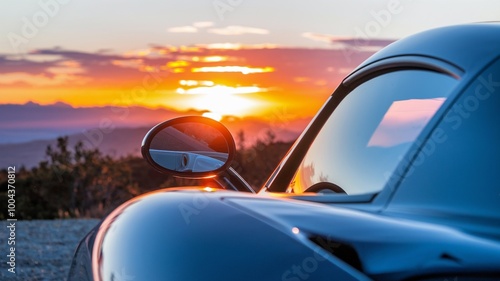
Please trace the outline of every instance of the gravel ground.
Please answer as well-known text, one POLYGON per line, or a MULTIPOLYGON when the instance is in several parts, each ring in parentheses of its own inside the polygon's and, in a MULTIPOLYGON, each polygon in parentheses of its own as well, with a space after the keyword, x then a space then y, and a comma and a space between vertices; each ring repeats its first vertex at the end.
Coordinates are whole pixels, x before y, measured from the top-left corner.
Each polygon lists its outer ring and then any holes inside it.
POLYGON ((7 270, 11 267, 7 264, 9 252, 8 238, 10 234, 7 221, 2 221, 0 233, 0 259, 1 263, 0 280, 24 280, 28 281, 35 280, 39 281, 52 280, 66 280, 71 260, 75 249, 79 242, 99 221, 95 219, 81 219, 75 220, 47 220, 17 221, 15 231, 15 246, 16 250, 15 255, 15 275, 7 270))

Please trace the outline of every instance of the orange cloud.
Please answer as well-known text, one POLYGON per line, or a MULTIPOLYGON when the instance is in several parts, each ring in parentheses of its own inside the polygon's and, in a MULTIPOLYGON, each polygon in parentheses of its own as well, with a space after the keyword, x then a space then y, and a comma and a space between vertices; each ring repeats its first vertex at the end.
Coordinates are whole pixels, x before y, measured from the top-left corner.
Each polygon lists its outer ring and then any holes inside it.
MULTIPOLYGON (((87 83, 92 79, 83 77, 70 74, 60 73, 56 74, 51 77, 44 74, 33 74, 21 72, 14 72, 0 75, 0 85, 7 85, 11 84, 22 83, 27 85, 38 86, 55 86, 67 84, 72 83, 82 85, 87 83)), ((59 70, 54 68, 49 68, 49 72, 59 72, 59 70)))
POLYGON ((273 72, 275 68, 271 67, 266 67, 260 68, 256 67, 236 66, 214 66, 212 67, 206 67, 194 68, 193 67, 192 72, 236 72, 244 74, 263 73, 269 72, 273 72))
POLYGON ((175 91, 180 94, 202 94, 223 95, 229 95, 244 94, 259 93, 266 92, 267 89, 254 86, 242 86, 234 87, 222 85, 215 85, 211 86, 204 86, 186 89, 184 88, 179 88, 175 91))
POLYGON ((277 107, 293 113, 299 118, 313 115, 347 73, 373 53, 362 51, 353 52, 347 60, 344 50, 330 49, 314 49, 286 48, 270 45, 250 45, 222 43, 190 46, 163 46, 157 45, 123 54, 82 52, 58 49, 49 49, 37 50, 27 58, 0 55, 0 102, 23 103, 31 100, 43 104, 62 101, 75 106, 100 106, 109 104, 136 105, 151 107, 166 107, 176 110, 185 110, 191 108, 214 112, 221 115, 234 114, 240 116, 254 115, 260 118, 268 118, 277 107), (236 104, 255 104, 237 113, 231 106, 219 107, 228 100, 232 100, 236 104), (211 99, 207 104, 204 99, 211 99), (45 56, 51 60, 43 60, 45 56))

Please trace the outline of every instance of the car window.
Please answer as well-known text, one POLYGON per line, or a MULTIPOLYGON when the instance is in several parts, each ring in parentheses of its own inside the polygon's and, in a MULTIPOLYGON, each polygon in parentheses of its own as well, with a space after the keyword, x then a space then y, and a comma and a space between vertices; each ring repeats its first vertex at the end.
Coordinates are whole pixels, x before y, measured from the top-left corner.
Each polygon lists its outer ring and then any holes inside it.
POLYGON ((473 82, 447 111, 442 120, 431 135, 439 135, 439 138, 432 137, 428 139, 408 170, 390 204, 396 206, 413 204, 417 206, 443 212, 463 213, 463 217, 473 221, 472 217, 477 216, 486 224, 491 223, 484 218, 490 218, 498 225, 500 214, 500 118, 499 110, 500 100, 500 59, 480 75, 473 82))
POLYGON ((333 112, 311 145, 288 188, 288 192, 301 193, 307 191, 311 186, 326 183, 333 184, 349 195, 356 195, 377 192, 381 190, 400 161, 426 125, 445 101, 457 80, 444 74, 422 70, 401 70, 384 74, 371 79, 358 86, 347 95, 333 112))

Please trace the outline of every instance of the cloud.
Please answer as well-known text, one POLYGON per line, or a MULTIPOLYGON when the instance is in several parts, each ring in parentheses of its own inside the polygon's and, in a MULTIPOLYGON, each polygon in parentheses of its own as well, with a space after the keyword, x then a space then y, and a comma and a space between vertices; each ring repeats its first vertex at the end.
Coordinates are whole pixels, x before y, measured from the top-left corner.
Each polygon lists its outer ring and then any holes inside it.
POLYGON ((30 60, 34 57, 31 55, 24 58, 12 58, 8 56, 0 56, 0 84, 12 87, 19 85, 30 85, 42 87, 46 87, 62 85, 69 86, 91 83, 95 85, 128 83, 124 81, 141 81, 145 75, 144 72, 166 64, 171 59, 164 57, 125 56, 125 55, 94 53, 64 50, 56 48, 36 50, 32 53, 36 55, 36 60, 30 60), (57 56, 58 60, 43 61, 43 57, 53 58, 57 56))
POLYGON ((386 46, 395 41, 391 39, 365 38, 344 37, 327 34, 314 33, 310 32, 302 33, 302 37, 316 41, 326 42, 335 47, 342 48, 351 48, 356 49, 362 51, 375 51, 386 46))
POLYGON ((91 79, 69 74, 57 74, 50 76, 43 74, 33 74, 22 72, 14 72, 0 75, 0 85, 5 85, 16 84, 21 83, 34 86, 54 86, 68 84, 68 83, 79 84, 79 85, 87 83, 91 79))
POLYGON ((261 73, 274 72, 274 68, 272 67, 268 67, 260 68, 262 67, 257 67, 251 68, 253 67, 239 66, 205 66, 207 67, 194 68, 190 71, 197 73, 195 72, 212 72, 214 73, 229 72, 247 74, 257 73, 261 73))
POLYGON ((78 74, 85 73, 85 69, 82 68, 80 63, 76 61, 69 60, 66 60, 58 62, 56 66, 47 68, 47 72, 49 72, 55 74, 78 74))
POLYGON ((192 24, 193 27, 200 28, 205 28, 210 27, 214 25, 214 23, 209 21, 199 21, 201 22, 196 22, 192 24))
POLYGON ((26 58, 15 58, 7 56, 0 56, 0 75, 3 73, 24 72, 33 74, 37 74, 43 72, 49 67, 56 66, 55 61, 40 61, 30 60, 26 58))
POLYGON ((179 94, 204 95, 208 94, 217 95, 224 95, 243 94, 260 93, 269 91, 265 88, 261 88, 257 86, 240 86, 236 87, 219 85, 213 86, 202 86, 190 88, 186 88, 180 87, 175 91, 179 94))
POLYGON ((194 26, 181 26, 179 27, 172 27, 167 29, 168 32, 175 33, 196 33, 198 32, 198 28, 194 26))
POLYGON ((269 31, 265 29, 251 27, 237 26, 226 26, 228 27, 220 28, 213 28, 208 30, 209 34, 210 33, 221 35, 234 35, 253 34, 260 34, 262 35, 269 34, 269 31))
MULTIPOLYGON (((102 64, 102 62, 112 59, 118 59, 123 58, 119 55, 97 53, 93 53, 78 51, 65 50, 57 48, 51 49, 42 49, 31 52, 40 56, 59 56, 63 59, 68 59, 73 60, 79 62, 85 62, 89 63, 102 64)), ((55 61, 56 65, 60 61, 55 61)), ((55 62, 50 62, 53 63, 55 62)))
POLYGON ((135 60, 113 60, 112 63, 114 65, 122 67, 127 67, 135 69, 139 69, 143 64, 143 60, 137 59, 135 60))
POLYGON ((310 32, 306 32, 302 34, 302 37, 316 41, 327 42, 325 43, 330 43, 336 40, 342 39, 342 38, 337 36, 326 34, 314 33, 310 32))
MULTIPOLYGON (((0 55, 0 74, 11 74, 2 78, 3 84, 27 83, 31 78, 39 86, 69 83, 72 78, 83 77, 90 78, 91 85, 116 85, 129 84, 133 81, 141 81, 144 77, 144 71, 151 71, 163 74, 178 75, 180 80, 204 80, 208 72, 215 78, 219 72, 223 76, 254 73, 274 73, 283 77, 274 82, 287 81, 292 77, 318 77, 325 74, 336 75, 343 67, 350 69, 371 54, 364 52, 357 52, 352 54, 347 61, 344 51, 339 49, 309 49, 260 46, 250 46, 238 44, 218 44, 192 47, 188 46, 173 47, 168 45, 162 46, 156 45, 149 49, 142 50, 149 55, 133 52, 127 54, 84 52, 59 49, 41 49, 33 52, 37 57, 35 61, 24 58, 13 59, 7 56, 0 55), (44 57, 57 59, 44 62, 44 57), (296 60, 290 61, 290 57, 301 58, 296 60), (325 71, 329 67, 333 67, 331 72, 325 71), (55 79, 59 75, 55 82, 48 79, 55 79), (178 74, 173 70, 180 70, 178 74)), ((260 84, 263 76, 259 75, 253 83, 260 84)))
POLYGON ((210 21, 198 21, 200 22, 195 22, 191 25, 181 26, 168 28, 167 31, 171 33, 196 33, 201 29, 210 27, 214 25, 214 23, 210 21))
MULTIPOLYGON (((81 96, 82 89, 90 89, 89 92, 103 92, 110 94, 97 102, 110 104, 118 96, 120 103, 127 104, 122 94, 126 95, 135 87, 142 87, 146 81, 148 86, 148 93, 151 97, 151 101, 164 99, 155 96, 157 89, 162 89, 174 96, 180 81, 212 81, 214 85, 223 85, 228 87, 253 86, 269 89, 264 95, 277 95, 293 93, 300 100, 302 93, 328 93, 344 78, 346 74, 373 53, 367 51, 346 53, 344 49, 330 48, 317 49, 303 48, 256 46, 223 44, 221 45, 207 45, 183 46, 155 45, 143 51, 149 55, 134 52, 125 54, 74 51, 57 48, 36 50, 33 54, 37 56, 35 61, 24 58, 13 59, 7 56, 0 55, 0 95, 7 95, 9 91, 19 91, 26 95, 41 95, 35 101, 47 100, 41 93, 51 93, 50 87, 66 89, 59 99, 65 101, 76 100, 81 104, 91 104, 92 99, 81 96), (301 83, 294 81, 294 77, 305 77, 301 83), (44 62, 44 57, 57 59, 44 62), (164 54, 159 56, 151 54, 164 54)), ((204 84, 196 86, 210 86, 204 84)))

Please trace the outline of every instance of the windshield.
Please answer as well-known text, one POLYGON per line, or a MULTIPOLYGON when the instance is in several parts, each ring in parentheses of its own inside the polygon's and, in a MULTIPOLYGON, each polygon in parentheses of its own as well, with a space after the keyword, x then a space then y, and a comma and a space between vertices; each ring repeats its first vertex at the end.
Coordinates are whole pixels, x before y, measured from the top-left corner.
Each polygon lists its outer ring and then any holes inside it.
POLYGON ((313 142, 289 186, 288 191, 296 193, 311 191, 310 186, 327 183, 337 188, 329 188, 337 192, 353 195, 380 192, 396 168, 424 128, 446 100, 457 81, 452 77, 439 73, 421 70, 402 70, 384 74, 371 79, 358 86, 344 98, 331 115, 313 142))

